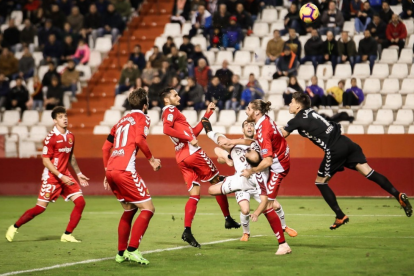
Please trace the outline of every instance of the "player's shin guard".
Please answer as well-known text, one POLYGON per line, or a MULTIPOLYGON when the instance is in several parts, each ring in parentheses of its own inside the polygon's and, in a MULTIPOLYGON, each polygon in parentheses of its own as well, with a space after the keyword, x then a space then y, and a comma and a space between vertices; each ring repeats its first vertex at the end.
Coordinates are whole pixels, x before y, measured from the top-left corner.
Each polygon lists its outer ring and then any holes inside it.
POLYGON ((230 216, 230 215, 228 199, 226 195, 218 195, 214 197, 216 198, 216 200, 218 203, 225 218, 226 217, 230 216))
POLYGON ((36 205, 36 206, 26 211, 17 221, 14 225, 17 228, 21 227, 24 224, 28 222, 38 215, 39 215, 45 211, 46 209, 46 208, 42 206, 36 205))
POLYGON ((83 196, 80 196, 73 201, 74 205, 75 205, 70 217, 70 220, 66 229, 66 230, 65 234, 69 234, 73 232, 73 231, 76 227, 81 219, 82 213, 86 204, 85 200, 84 200, 83 196))
POLYGON ((334 193, 330 188, 327 183, 315 183, 318 188, 320 191, 323 197, 332 210, 335 212, 336 216, 336 218, 341 219, 345 216, 345 215, 342 211, 337 202, 336 197, 334 193))
POLYGON ((285 243, 285 239, 283 231, 281 224, 281 222, 278 216, 273 208, 267 209, 269 210, 264 211, 264 215, 265 215, 274 233, 278 240, 279 244, 285 243))
POLYGON ((129 238, 131 230, 132 220, 138 209, 133 209, 131 210, 124 210, 124 212, 122 216, 121 217, 118 228, 118 251, 125 251, 127 248, 129 238))
POLYGON ((385 176, 373 170, 371 170, 371 172, 365 177, 368 179, 378 184, 379 186, 390 194, 394 196, 397 200, 399 199, 399 195, 400 193, 391 183, 385 176))
POLYGON ((285 215, 281 204, 280 207, 280 208, 276 210, 275 210, 280 219, 282 227, 282 229, 285 229, 286 228, 285 215))
POLYGON ((149 210, 145 209, 141 210, 140 214, 134 223, 131 233, 131 236, 128 248, 128 251, 132 251, 129 249, 133 249, 135 250, 138 248, 147 229, 150 221, 153 215, 153 212, 149 210))
POLYGON ((250 229, 249 222, 250 216, 249 214, 245 215, 241 212, 240 213, 240 221, 243 229, 243 233, 251 234, 250 233, 250 229))
POLYGON ((195 196, 190 196, 190 197, 187 202, 185 208, 185 220, 184 218, 185 227, 191 227, 192 223, 193 220, 197 209, 197 205, 200 199, 200 196, 198 195, 193 195, 195 196))

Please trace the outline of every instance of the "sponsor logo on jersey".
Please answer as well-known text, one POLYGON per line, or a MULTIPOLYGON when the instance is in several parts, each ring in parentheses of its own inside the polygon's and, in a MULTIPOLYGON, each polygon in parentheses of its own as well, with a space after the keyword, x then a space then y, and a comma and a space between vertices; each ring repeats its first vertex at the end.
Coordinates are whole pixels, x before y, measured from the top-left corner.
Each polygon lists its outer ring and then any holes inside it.
POLYGON ((71 137, 70 136, 68 140, 69 144, 73 144, 73 141, 71 137))
POLYGON ((173 114, 169 114, 167 117, 167 120, 172 122, 173 120, 173 114))
POLYGON ((46 155, 48 152, 48 148, 49 147, 45 146, 43 148, 42 154, 46 155))
POLYGON ((184 143, 180 143, 176 146, 175 147, 175 151, 179 151, 180 150, 184 147, 184 143))
POLYGON ((147 126, 144 127, 144 132, 145 136, 148 136, 149 132, 149 130, 147 126))
POLYGON ((262 155, 264 155, 268 153, 268 150, 266 149, 262 149, 261 153, 262 151, 262 155))
POLYGON ((60 140, 56 141, 56 143, 60 143, 64 141, 63 140, 60 140))
POLYGON ((118 156, 124 156, 125 153, 123 149, 119 149, 121 150, 115 150, 113 151, 111 156, 113 157, 118 156))
POLYGON ((59 148, 58 151, 61 152, 70 153, 72 151, 72 147, 68 148, 69 147, 65 147, 63 148, 59 148))

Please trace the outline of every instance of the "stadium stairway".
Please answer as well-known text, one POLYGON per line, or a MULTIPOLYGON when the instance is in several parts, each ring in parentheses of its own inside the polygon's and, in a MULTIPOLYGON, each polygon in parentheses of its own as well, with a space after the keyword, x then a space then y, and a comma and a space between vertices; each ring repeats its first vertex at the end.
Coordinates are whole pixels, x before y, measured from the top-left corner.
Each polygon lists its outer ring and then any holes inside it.
POLYGON ((113 105, 115 97, 115 88, 121 73, 122 67, 126 62, 135 44, 141 44, 143 54, 153 47, 155 38, 159 36, 163 33, 165 24, 171 21, 169 17, 172 12, 174 0, 163 0, 153 1, 141 4, 138 17, 133 17, 123 34, 103 59, 101 63, 87 84, 87 86, 82 88, 82 93, 78 95, 78 101, 72 104, 72 108, 68 110, 70 129, 75 133, 92 134, 94 126, 99 124, 103 119, 104 112, 113 105), (88 92, 89 94, 89 102, 90 112, 88 115, 88 92))

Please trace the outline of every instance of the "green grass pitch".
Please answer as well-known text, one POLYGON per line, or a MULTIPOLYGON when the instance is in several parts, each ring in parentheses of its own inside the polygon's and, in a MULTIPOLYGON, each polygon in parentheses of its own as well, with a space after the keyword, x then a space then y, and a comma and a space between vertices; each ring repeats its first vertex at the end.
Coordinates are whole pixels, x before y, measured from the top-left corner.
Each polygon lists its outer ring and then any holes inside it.
MULTIPOLYGON (((340 198, 339 203, 350 218, 350 223, 334 231, 328 229, 334 219, 333 214, 322 198, 280 198, 288 225, 298 231, 298 236, 294 238, 286 238, 293 251, 292 255, 276 256, 277 242, 264 216, 260 216, 259 221, 251 224, 251 235, 262 235, 247 242, 238 241, 242 233, 241 229, 226 230, 220 210, 214 198, 205 196, 201 199, 193 225, 193 232, 199 243, 210 243, 216 241, 235 240, 206 245, 199 249, 187 247, 170 251, 160 251, 143 255, 150 261, 150 266, 142 266, 131 263, 118 264, 112 259, 41 271, 26 273, 22 275, 336 275, 414 275, 414 218, 407 218, 395 199, 356 199, 340 198)), ((65 229, 73 204, 62 200, 50 205, 47 211, 22 227, 11 244, 4 239, 5 230, 26 210, 35 204, 35 197, 0 197, 0 226, 3 237, 0 242, 0 275, 9 272, 41 268, 94 259, 114 257, 117 252, 117 228, 122 209, 113 197, 86 197, 86 207, 81 221, 74 233, 75 237, 83 241, 78 244, 62 243, 58 240, 65 229)), ((140 247, 141 252, 178 247, 187 245, 182 240, 184 206, 187 198, 179 197, 158 197, 153 199, 156 211, 140 247)), ((234 198, 229 198, 232 215, 239 222, 239 209, 234 198)), ((254 201, 252 208, 258 206, 254 201)))

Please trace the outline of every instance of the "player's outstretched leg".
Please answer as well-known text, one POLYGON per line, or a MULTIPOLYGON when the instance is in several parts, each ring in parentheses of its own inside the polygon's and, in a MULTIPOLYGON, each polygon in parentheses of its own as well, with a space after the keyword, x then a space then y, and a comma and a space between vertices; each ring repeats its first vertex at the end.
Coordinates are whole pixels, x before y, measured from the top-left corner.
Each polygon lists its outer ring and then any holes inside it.
MULTIPOLYGON (((131 230, 132 220, 138 209, 132 207, 133 209, 124 209, 124 213, 121 217, 118 228, 118 253, 116 256, 115 260, 117 263, 121 263, 125 261, 124 253, 127 248, 129 238, 131 230)), ((124 208, 132 208, 128 206, 127 206, 124 206, 124 208)))
POLYGON ((72 233, 78 224, 80 220, 86 203, 82 195, 79 196, 71 198, 75 206, 74 207, 70 217, 70 220, 67 227, 65 232, 61 237, 61 242, 74 242, 76 243, 81 242, 75 238, 72 234, 72 233))
POLYGON ((276 200, 274 200, 274 204, 273 205, 275 210, 281 221, 282 228, 285 233, 286 233, 291 237, 296 237, 297 235, 297 231, 287 226, 285 220, 285 215, 281 204, 276 200))
POLYGON ((17 231, 21 226, 30 221, 35 217, 41 214, 42 213, 46 210, 47 203, 41 202, 40 205, 38 200, 38 204, 34 207, 28 210, 17 220, 15 224, 10 226, 7 231, 5 236, 8 241, 12 242, 16 233, 18 233, 17 231))
MULTIPOLYGON (((240 210, 241 208, 240 217, 241 225, 243 230, 243 234, 240 240, 241 241, 249 241, 250 235, 250 224, 249 226, 250 218, 250 205, 248 200, 243 200, 239 202, 240 210)), ((235 194, 237 198, 237 196, 242 196, 244 192, 239 192, 235 194)))
POLYGON ((290 254, 292 251, 287 243, 286 243, 283 231, 280 220, 278 216, 273 208, 270 208, 266 210, 265 209, 264 213, 279 243, 279 247, 276 253, 274 254, 279 255, 281 255, 290 254))

